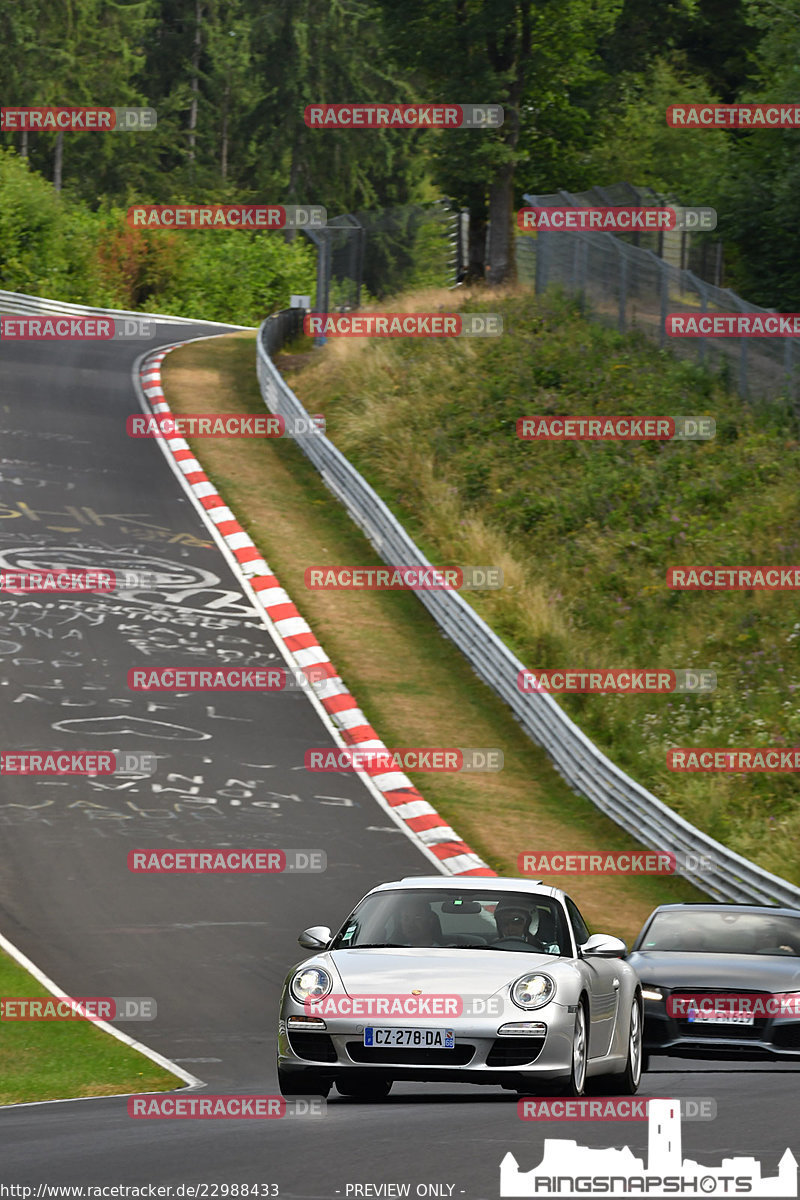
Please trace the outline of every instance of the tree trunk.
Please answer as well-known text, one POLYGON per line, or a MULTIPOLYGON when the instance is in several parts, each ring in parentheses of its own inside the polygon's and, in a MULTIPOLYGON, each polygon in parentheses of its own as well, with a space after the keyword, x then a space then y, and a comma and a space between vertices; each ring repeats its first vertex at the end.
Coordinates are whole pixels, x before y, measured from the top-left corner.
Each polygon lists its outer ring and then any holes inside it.
POLYGON ((21 137, 20 155, 23 159, 28 157, 28 130, 23 130, 21 137))
POLYGON ((198 110, 199 86, 199 71, 201 47, 201 25, 203 12, 201 0, 196 0, 195 13, 195 30, 191 64, 192 68, 191 88, 192 96, 189 119, 188 161, 193 164, 195 160, 196 133, 198 110))
POLYGON ((54 160, 54 167, 53 184, 55 192, 60 192, 62 184, 63 158, 63 152, 64 134, 63 130, 59 130, 56 138, 54 160))
POLYGON ((493 287, 516 281, 516 264, 515 259, 513 197, 514 183, 514 167, 510 164, 499 169, 490 187, 489 198, 489 212, 488 281, 493 287))
POLYGON ((513 36, 506 36, 501 44, 494 34, 490 34, 488 45, 489 61, 497 72, 509 72, 512 76, 504 104, 505 118, 501 140, 509 153, 507 161, 497 169, 489 189, 489 214, 490 224, 487 275, 490 286, 497 286, 516 281, 516 258, 515 249, 516 227, 514 219, 514 162, 520 134, 520 107, 525 91, 525 83, 531 60, 532 47, 531 0, 518 0, 518 23, 513 36))
POLYGON ((228 119, 230 92, 230 85, 227 84, 225 91, 222 121, 221 140, 221 178, 223 182, 226 180, 228 167, 228 129, 229 123, 228 119))
POLYGON ((470 205, 469 210, 467 260, 465 283, 473 283, 485 280, 486 235, 487 225, 485 207, 482 203, 478 205, 470 205))

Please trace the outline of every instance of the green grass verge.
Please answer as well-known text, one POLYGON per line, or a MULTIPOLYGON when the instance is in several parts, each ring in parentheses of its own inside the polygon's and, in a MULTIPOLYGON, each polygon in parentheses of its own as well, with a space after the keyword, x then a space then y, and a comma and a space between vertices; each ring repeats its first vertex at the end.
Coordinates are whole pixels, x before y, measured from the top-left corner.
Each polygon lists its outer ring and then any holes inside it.
MULTIPOLYGON (((0 1020, 0 1105, 78 1097, 173 1090, 184 1082, 155 1064, 151 1060, 85 1020, 0 1020)), ((0 950, 0 997, 54 997, 7 954, 0 950)))

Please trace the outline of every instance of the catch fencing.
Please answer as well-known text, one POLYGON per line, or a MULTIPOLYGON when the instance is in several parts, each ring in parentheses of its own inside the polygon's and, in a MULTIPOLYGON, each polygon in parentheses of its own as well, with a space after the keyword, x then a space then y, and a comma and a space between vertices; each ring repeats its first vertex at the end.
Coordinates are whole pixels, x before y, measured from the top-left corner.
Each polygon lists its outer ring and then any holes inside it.
MULTIPOLYGON (((687 338, 666 335, 665 322, 669 313, 765 313, 774 312, 749 303, 729 289, 718 287, 664 257, 663 241, 656 247, 657 234, 637 234, 635 239, 651 239, 652 247, 628 243, 625 236, 602 232, 537 230, 535 234, 521 233, 516 238, 518 274, 521 280, 532 284, 538 294, 555 283, 570 294, 579 296, 592 318, 615 326, 621 332, 637 330, 683 358, 693 358, 697 363, 722 372, 727 381, 745 399, 789 397, 800 415, 799 399, 800 338, 705 337, 687 338)), ((620 191, 629 185, 618 186, 575 195, 565 191, 546 195, 524 194, 525 204, 530 207, 585 207, 589 204, 608 205, 662 203, 654 193, 648 198, 639 190, 632 192, 636 199, 620 191)), ((686 258, 682 250, 677 261, 686 258)))

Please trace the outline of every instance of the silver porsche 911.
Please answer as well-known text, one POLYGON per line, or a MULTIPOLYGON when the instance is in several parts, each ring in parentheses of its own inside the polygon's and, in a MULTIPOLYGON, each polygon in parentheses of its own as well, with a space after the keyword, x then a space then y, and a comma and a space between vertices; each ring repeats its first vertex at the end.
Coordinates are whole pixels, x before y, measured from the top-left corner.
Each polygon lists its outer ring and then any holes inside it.
POLYGON ((314 953, 290 971, 282 992, 278 1036, 278 1078, 283 1096, 327 1096, 333 1083, 341 1095, 375 1100, 387 1096, 394 1081, 488 1083, 529 1095, 539 1092, 581 1096, 589 1077, 602 1076, 605 1094, 634 1094, 639 1087, 642 1065, 643 1002, 638 976, 625 960, 625 943, 605 933, 591 936, 574 902, 561 891, 535 881, 487 877, 432 877, 407 878, 375 887, 359 903, 335 935, 324 925, 304 930, 299 944, 314 953))

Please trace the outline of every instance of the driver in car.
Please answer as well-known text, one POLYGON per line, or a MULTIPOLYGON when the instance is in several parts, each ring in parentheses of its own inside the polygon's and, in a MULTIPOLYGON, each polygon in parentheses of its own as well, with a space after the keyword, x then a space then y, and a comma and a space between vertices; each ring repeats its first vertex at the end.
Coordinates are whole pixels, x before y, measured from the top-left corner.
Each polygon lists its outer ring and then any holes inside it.
POLYGON ((396 934, 404 943, 414 947, 430 947, 443 944, 442 931, 439 919, 424 899, 415 897, 404 900, 403 906, 398 915, 396 925, 396 934))
POLYGON ((539 929, 539 913, 535 905, 526 905, 524 901, 502 898, 495 908, 494 917, 498 933, 498 942, 511 939, 524 942, 540 951, 549 952, 549 946, 535 936, 539 929))

